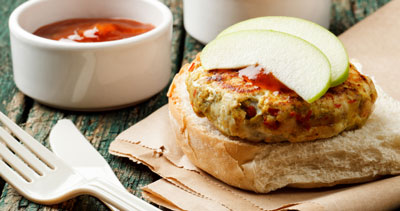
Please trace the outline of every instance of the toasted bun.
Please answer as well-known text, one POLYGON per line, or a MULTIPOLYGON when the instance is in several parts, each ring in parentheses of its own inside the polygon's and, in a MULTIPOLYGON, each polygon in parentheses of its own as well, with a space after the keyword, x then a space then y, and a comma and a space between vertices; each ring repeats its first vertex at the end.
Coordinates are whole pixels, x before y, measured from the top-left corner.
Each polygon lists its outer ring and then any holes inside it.
POLYGON ((257 144, 225 136, 220 132, 205 118, 200 118, 194 113, 190 104, 185 82, 189 65, 185 65, 175 77, 168 93, 171 124, 176 134, 177 142, 193 164, 217 178, 233 186, 262 193, 269 192, 287 186, 305 188, 332 186, 338 184, 358 183, 373 180, 381 175, 400 174, 400 103, 387 96, 382 91, 376 103, 375 110, 367 122, 361 129, 345 132, 333 138, 303 143, 276 143, 272 144, 262 143, 257 144))

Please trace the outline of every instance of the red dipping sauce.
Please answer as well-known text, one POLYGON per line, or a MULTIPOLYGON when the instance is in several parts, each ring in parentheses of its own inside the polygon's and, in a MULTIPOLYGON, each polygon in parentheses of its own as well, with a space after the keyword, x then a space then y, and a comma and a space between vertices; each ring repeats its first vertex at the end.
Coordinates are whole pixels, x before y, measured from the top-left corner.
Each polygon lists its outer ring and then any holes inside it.
POLYGON ((49 39, 56 40, 74 42, 100 42, 118 40, 135 36, 145 33, 155 28, 153 25, 141 23, 133 20, 125 19, 97 18, 86 19, 82 18, 80 19, 69 19, 49 24, 41 27, 32 34, 49 39))

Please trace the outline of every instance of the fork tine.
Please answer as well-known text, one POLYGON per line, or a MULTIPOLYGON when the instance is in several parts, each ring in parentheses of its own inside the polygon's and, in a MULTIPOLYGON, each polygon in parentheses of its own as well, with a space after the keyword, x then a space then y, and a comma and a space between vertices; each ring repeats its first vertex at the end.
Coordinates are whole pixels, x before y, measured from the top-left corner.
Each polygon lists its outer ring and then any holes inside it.
POLYGON ((0 121, 12 131, 14 135, 18 137, 21 142, 25 145, 44 162, 50 166, 48 167, 54 168, 55 166, 55 161, 58 160, 53 153, 36 140, 30 135, 11 120, 4 114, 0 111, 0 121))
POLYGON ((9 148, 13 150, 16 154, 27 163, 37 172, 41 175, 46 171, 46 165, 35 156, 27 149, 23 146, 10 135, 4 128, 0 127, 0 136, 4 141, 9 148))
POLYGON ((3 160, 0 160, 0 174, 3 179, 12 186, 16 189, 21 193, 24 192, 25 194, 25 189, 27 182, 19 175, 8 166, 5 164, 3 160))
POLYGON ((37 178, 37 174, 23 162, 7 148, 4 144, 0 144, 0 155, 2 158, 4 160, 27 181, 30 182, 35 178, 37 178))

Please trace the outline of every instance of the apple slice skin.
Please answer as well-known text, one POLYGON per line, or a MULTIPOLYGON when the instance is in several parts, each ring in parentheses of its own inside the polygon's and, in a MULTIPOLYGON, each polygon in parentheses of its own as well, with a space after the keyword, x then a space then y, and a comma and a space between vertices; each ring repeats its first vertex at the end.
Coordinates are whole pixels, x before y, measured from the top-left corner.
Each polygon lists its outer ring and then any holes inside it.
POLYGON ((205 70, 220 69, 233 69, 245 67, 252 65, 260 65, 264 67, 267 72, 271 72, 274 76, 288 87, 294 91, 307 102, 311 103, 323 96, 330 86, 330 64, 327 58, 318 48, 304 40, 292 35, 286 33, 269 30, 249 30, 231 33, 216 39, 209 43, 203 50, 200 56, 202 66, 205 70))
POLYGON ((240 22, 229 27, 220 33, 217 38, 228 34, 234 32, 245 30, 262 30, 260 29, 280 31, 297 36, 311 43, 321 50, 328 58, 331 64, 331 82, 330 86, 333 87, 341 84, 347 79, 349 72, 349 60, 348 55, 341 41, 332 33, 321 26, 313 22, 298 18, 282 16, 269 16, 265 17, 255 18, 240 22))

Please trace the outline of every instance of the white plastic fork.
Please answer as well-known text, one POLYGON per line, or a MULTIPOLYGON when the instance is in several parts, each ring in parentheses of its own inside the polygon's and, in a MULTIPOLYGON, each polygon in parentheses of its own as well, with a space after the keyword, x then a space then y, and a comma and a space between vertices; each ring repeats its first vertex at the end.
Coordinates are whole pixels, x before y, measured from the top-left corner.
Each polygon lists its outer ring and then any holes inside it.
POLYGON ((133 195, 116 188, 110 183, 104 179, 98 178, 90 180, 86 179, 74 170, 17 125, 0 112, 0 120, 19 140, 17 140, 4 129, 0 126, 0 138, 2 142, 0 145, 0 173, 1 177, 18 191, 22 195, 26 198, 36 203, 49 205, 59 203, 80 195, 87 194, 98 198, 108 203, 121 210, 160 210, 155 207, 139 199, 133 195))

